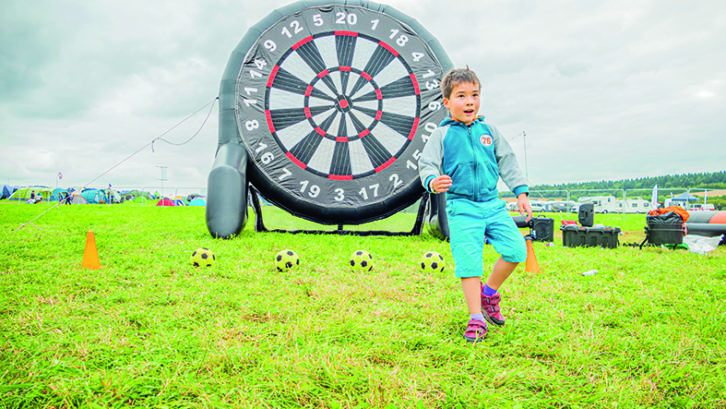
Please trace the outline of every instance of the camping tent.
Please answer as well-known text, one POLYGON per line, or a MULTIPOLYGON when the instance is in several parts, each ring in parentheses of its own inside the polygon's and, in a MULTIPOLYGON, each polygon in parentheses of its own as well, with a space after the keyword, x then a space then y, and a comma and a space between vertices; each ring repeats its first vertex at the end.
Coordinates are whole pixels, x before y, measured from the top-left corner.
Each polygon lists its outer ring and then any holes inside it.
POLYGON ((188 201, 182 196, 178 195, 172 198, 172 200, 179 206, 184 206, 188 205, 188 201))
POLYGON ((64 198, 66 193, 68 193, 67 189, 59 188, 57 188, 52 191, 50 199, 52 201, 59 201, 64 198))
POLYGON ((155 204, 156 200, 152 199, 146 198, 143 196, 137 196, 132 199, 131 202, 135 203, 144 204, 155 204))
POLYGON ((8 185, 5 184, 0 187, 0 199, 6 199, 10 197, 15 190, 16 189, 8 185))
POLYGON ((111 190, 110 190, 110 195, 107 195, 107 202, 110 203, 121 203, 122 201, 121 195, 117 191, 111 190))
MULTIPOLYGON (((148 192, 143 191, 139 190, 132 190, 128 191, 120 191, 122 197, 125 201, 138 199, 143 198, 147 200, 153 200, 152 195, 148 192)), ((142 202, 139 199, 138 202, 142 202)))
POLYGON ((159 206, 177 206, 175 202, 168 198, 163 198, 159 200, 156 205, 159 206))
POLYGON ((40 194, 43 198, 43 200, 49 200, 51 194, 51 190, 46 187, 41 187, 35 186, 33 187, 24 187, 17 190, 10 196, 9 200, 18 200, 25 201, 30 200, 32 192, 34 192, 36 196, 40 194))
POLYGON ((81 194, 89 204, 106 203, 107 198, 105 193, 103 190, 93 189, 86 189, 81 192, 81 194))
POLYGON ((189 206, 199 206, 203 207, 206 206, 206 201, 205 199, 201 197, 196 197, 198 198, 195 198, 189 202, 189 206))
POLYGON ((71 200, 72 204, 86 204, 88 203, 84 196, 78 191, 75 191, 71 193, 71 200))

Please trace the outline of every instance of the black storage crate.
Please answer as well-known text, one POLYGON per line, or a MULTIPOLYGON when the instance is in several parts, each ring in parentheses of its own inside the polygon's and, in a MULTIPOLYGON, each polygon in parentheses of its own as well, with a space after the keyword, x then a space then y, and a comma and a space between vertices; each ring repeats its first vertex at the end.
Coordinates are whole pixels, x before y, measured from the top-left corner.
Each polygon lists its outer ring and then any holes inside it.
POLYGON ((563 225, 559 228, 562 232, 563 244, 566 247, 577 247, 586 245, 586 238, 587 228, 585 227, 573 225, 563 225))
POLYGON ((685 234, 683 219, 676 212, 669 212, 662 215, 646 216, 646 221, 647 225, 645 230, 647 241, 651 244, 655 245, 672 244, 676 245, 683 243, 683 238, 685 234))
POLYGON ((619 245, 619 241, 618 236, 620 232, 620 228, 616 227, 587 227, 568 225, 564 225, 560 227, 563 237, 563 245, 566 247, 578 247, 583 246, 592 247, 615 248, 619 245))

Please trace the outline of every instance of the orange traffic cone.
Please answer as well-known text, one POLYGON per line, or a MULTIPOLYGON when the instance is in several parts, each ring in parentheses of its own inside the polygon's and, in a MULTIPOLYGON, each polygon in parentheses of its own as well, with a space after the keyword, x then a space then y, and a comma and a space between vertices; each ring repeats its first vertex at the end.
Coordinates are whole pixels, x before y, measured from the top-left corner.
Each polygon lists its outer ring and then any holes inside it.
POLYGON ((85 248, 82 263, 82 267, 94 270, 101 268, 96 246, 94 232, 88 230, 85 248))
POLYGON ((525 272, 532 273, 541 273, 534 251, 532 243, 532 239, 530 235, 525 236, 527 251, 527 255, 525 267, 525 272))

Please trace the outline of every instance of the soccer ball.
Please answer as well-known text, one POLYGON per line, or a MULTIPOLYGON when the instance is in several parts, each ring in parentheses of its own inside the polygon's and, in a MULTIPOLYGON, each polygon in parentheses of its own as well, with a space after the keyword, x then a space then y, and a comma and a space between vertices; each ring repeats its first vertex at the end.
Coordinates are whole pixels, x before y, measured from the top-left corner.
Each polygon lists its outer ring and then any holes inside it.
POLYGON ((360 271, 365 272, 373 270, 373 258, 371 254, 364 250, 357 250, 351 255, 350 262, 351 270, 356 271, 360 271))
POLYGON ((442 256, 438 252, 430 251, 425 253, 423 258, 420 264, 420 266, 423 271, 440 272, 444 271, 445 267, 445 261, 442 256))
POLYGON ((212 251, 206 248, 199 248, 193 252, 190 258, 190 261, 193 266, 198 267, 202 266, 205 267, 210 267, 215 263, 216 259, 212 251))
POLYGON ((286 271, 294 266, 299 265, 299 257, 293 250, 286 249, 277 253, 275 257, 275 264, 278 271, 286 271))

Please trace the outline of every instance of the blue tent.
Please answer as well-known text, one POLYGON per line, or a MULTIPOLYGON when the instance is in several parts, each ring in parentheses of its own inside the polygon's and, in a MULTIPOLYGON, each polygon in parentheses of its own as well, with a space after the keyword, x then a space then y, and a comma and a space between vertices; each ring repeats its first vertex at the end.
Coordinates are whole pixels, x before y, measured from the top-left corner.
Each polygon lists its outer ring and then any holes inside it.
POLYGON ((206 206, 206 201, 204 198, 198 197, 189 202, 189 206, 200 206, 202 207, 206 206))
POLYGON ((86 200, 88 204, 106 203, 107 200, 105 192, 103 190, 93 189, 87 189, 80 193, 86 200))
POLYGON ((52 191, 50 199, 52 201, 58 201, 64 198, 68 191, 69 190, 61 188, 57 188, 52 191))
POLYGON ((8 185, 4 184, 0 189, 0 199, 6 199, 10 197, 15 190, 16 189, 8 185))

